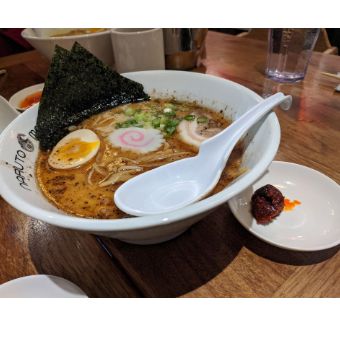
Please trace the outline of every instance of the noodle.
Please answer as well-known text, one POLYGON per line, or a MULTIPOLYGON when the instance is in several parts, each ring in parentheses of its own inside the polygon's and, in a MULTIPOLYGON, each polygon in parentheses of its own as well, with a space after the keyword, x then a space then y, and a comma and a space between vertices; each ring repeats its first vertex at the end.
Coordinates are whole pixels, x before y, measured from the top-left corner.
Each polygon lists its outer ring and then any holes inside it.
POLYGON ((126 171, 122 172, 116 173, 112 175, 105 181, 100 181, 99 184, 100 187, 104 187, 110 185, 116 184, 118 182, 122 182, 126 181, 131 178, 134 177, 132 174, 137 171, 126 171))

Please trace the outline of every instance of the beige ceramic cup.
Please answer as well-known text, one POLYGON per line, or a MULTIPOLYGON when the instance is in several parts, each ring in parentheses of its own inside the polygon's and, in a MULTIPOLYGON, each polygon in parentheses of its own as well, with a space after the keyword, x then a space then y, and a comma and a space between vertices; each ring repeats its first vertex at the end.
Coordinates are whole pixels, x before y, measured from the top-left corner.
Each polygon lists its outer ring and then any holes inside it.
POLYGON ((162 29, 158 28, 116 28, 111 30, 111 37, 116 69, 118 73, 126 72, 148 70, 165 70, 165 64, 163 34, 162 29))

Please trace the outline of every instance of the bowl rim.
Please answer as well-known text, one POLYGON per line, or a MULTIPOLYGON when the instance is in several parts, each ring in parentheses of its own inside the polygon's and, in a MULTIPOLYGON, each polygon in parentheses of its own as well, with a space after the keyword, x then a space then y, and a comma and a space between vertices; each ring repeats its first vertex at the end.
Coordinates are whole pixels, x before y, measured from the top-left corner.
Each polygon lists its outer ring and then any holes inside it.
MULTIPOLYGON (((273 132, 274 137, 271 145, 262 156, 261 160, 249 171, 243 175, 235 182, 230 185, 220 192, 193 204, 175 211, 161 214, 139 217, 131 217, 119 219, 91 219, 74 216, 61 212, 55 212, 47 211, 42 208, 37 207, 24 199, 8 186, 5 180, 0 187, 0 194, 7 202, 18 210, 27 215, 51 224, 70 229, 91 232, 125 232, 151 228, 176 222, 188 219, 212 210, 225 203, 232 197, 236 195, 255 182, 266 170, 275 156, 279 146, 281 134, 279 122, 276 114, 273 112, 268 115, 266 119, 273 132)), ((222 82, 227 82, 232 86, 237 87, 249 95, 259 103, 263 98, 251 90, 244 86, 227 79, 222 78, 214 75, 182 71, 157 70, 155 71, 144 71, 125 73, 121 75, 127 76, 145 73, 150 74, 155 73, 184 73, 188 74, 192 77, 207 77, 222 82)), ((39 104, 37 103, 25 111, 6 127, 0 137, 0 146, 8 132, 16 126, 17 122, 25 116, 30 114, 39 104)))
POLYGON ((21 36, 25 39, 29 39, 43 41, 65 40, 71 40, 86 39, 86 38, 98 36, 107 34, 110 35, 111 33, 111 29, 109 28, 103 31, 99 32, 84 34, 73 35, 69 36, 49 37, 41 37, 35 36, 28 34, 28 30, 31 29, 32 31, 32 28, 26 28, 21 32, 21 36))

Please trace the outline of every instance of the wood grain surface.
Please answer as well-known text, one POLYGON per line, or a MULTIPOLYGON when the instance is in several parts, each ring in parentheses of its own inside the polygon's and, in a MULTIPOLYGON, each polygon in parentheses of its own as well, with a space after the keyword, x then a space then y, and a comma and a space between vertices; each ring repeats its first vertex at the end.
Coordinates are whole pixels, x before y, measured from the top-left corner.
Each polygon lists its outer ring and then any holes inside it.
MULTIPOLYGON (((77 284, 91 297, 336 297, 340 297, 340 246, 319 252, 297 252, 280 249, 265 243, 253 236, 238 223, 229 210, 228 206, 224 205, 176 239, 162 244, 150 246, 137 246, 110 239, 54 227, 24 215, 12 208, 0 197, 0 283, 22 276, 43 273, 61 276, 77 284)), ((289 113, 277 110, 282 132, 281 144, 276 159, 306 165, 322 172, 340 183, 340 94, 334 91, 337 80, 321 75, 321 71, 333 73, 340 71, 340 57, 314 52, 305 81, 295 84, 279 84, 265 78, 266 43, 209 31, 206 46, 206 56, 195 71, 216 75, 245 85, 264 97, 279 90, 293 96, 294 104, 289 113)), ((0 58, 0 68, 6 68, 7 74, 0 77, 0 94, 7 98, 20 89, 44 81, 48 68, 48 61, 36 51, 0 58)))

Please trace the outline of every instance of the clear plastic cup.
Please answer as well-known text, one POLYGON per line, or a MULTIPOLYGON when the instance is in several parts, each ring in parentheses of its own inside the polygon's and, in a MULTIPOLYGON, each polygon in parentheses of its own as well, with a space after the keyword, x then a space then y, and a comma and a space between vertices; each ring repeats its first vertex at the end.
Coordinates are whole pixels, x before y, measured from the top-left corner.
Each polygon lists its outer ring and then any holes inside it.
POLYGON ((273 29, 269 29, 268 40, 269 38, 267 60, 266 75, 273 80, 280 82, 296 82, 304 79, 311 55, 318 37, 320 29, 316 28, 309 28, 305 29, 295 28, 275 28, 273 29))

